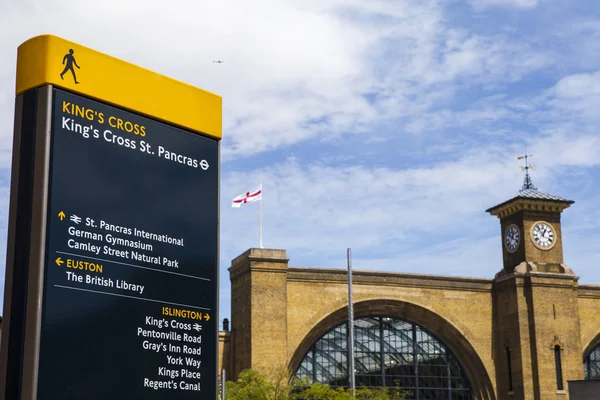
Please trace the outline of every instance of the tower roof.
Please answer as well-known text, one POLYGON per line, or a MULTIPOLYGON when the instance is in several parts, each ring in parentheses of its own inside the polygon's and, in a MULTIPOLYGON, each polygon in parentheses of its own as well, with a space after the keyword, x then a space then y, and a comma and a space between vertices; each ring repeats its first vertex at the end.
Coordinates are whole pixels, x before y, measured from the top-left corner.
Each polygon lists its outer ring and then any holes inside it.
POLYGON ((515 196, 505 201, 486 210, 488 212, 494 214, 494 211, 502 207, 518 200, 540 200, 548 202, 565 203, 569 205, 574 203, 574 201, 566 199, 562 197, 557 196, 545 193, 532 189, 527 189, 522 191, 521 191, 515 196))
POLYGON ((533 184, 529 171, 533 166, 529 164, 528 159, 533 155, 526 155, 518 157, 519 160, 525 159, 525 166, 520 166, 525 173, 523 185, 517 195, 485 211, 500 218, 504 216, 523 209, 554 211, 559 212, 569 207, 574 201, 557 196, 538 191, 533 184))
POLYGON ((541 208, 560 212, 575 202, 558 196, 545 193, 532 189, 526 189, 521 191, 515 196, 505 201, 486 210, 489 213, 493 215, 505 215, 518 210, 526 208, 529 209, 539 209, 542 203, 550 206, 541 208), (517 207, 512 207, 517 205, 521 205, 517 207))
POLYGON ((569 202, 573 203, 573 201, 557 196, 545 193, 532 189, 525 189, 527 190, 520 191, 518 195, 514 198, 528 198, 533 199, 552 200, 564 202, 569 202))

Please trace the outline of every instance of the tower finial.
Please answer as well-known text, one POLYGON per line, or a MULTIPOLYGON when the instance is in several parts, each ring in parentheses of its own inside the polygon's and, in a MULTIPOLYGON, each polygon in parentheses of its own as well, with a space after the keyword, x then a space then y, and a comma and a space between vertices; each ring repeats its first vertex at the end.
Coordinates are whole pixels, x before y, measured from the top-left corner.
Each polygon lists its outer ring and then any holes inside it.
POLYGON ((532 180, 529 174, 529 169, 534 169, 533 166, 528 163, 528 158, 533 156, 531 155, 527 155, 527 151, 526 154, 523 156, 518 157, 518 160, 525 159, 525 165, 524 167, 520 165, 519 164, 520 169, 525 171, 525 175, 523 185, 520 191, 520 192, 524 191, 528 189, 537 190, 537 189, 533 184, 532 180))

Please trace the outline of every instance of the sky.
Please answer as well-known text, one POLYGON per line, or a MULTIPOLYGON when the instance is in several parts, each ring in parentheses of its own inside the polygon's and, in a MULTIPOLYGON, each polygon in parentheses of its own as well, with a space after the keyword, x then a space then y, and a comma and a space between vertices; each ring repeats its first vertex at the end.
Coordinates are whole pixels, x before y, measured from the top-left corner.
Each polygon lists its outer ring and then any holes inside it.
MULTIPOLYGON (((352 248, 354 269, 492 278, 502 267, 499 221, 484 210, 516 195, 524 180, 516 156, 533 153, 533 181, 539 190, 576 201, 562 216, 565 263, 580 277, 580 284, 600 284, 600 185, 600 7, 587 0, 314 0, 171 0, 102 0, 2 0, 0 8, 0 241, 6 241, 13 119, 16 49, 23 41, 40 34, 54 34, 223 96, 223 127, 221 181, 220 319, 230 316, 229 268, 232 259, 259 243, 259 203, 232 209, 231 199, 263 182, 263 247, 286 250, 292 266, 345 268, 346 248, 352 248)), ((4 274, 5 245, 0 245, 1 278, 4 274)))

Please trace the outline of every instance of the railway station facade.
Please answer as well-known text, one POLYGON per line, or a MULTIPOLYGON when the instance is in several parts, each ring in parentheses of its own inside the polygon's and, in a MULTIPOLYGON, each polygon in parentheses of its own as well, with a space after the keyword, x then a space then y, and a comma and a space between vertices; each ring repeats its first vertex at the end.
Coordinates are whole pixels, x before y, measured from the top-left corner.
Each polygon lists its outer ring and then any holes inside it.
MULTIPOLYGON (((561 217, 572 201, 525 186, 516 196, 485 211, 499 219, 503 264, 492 279, 367 271, 353 271, 356 386, 400 386, 411 392, 414 399, 569 399, 568 381, 600 380, 600 285, 579 284, 579 278, 563 259, 561 217)), ((342 387, 348 385, 347 335, 348 322, 347 271, 343 269, 307 268, 291 267, 285 250, 251 248, 233 260, 229 269, 231 285, 231 324, 220 333, 219 368, 225 370, 227 379, 236 379, 240 372, 249 368, 265 371, 286 367, 297 377, 307 376, 313 381, 342 387)))

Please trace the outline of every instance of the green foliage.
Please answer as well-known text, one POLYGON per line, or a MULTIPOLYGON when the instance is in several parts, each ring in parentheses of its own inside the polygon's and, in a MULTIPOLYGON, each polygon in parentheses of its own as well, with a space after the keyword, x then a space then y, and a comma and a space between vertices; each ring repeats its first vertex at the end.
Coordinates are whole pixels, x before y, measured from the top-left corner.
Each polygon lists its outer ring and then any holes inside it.
POLYGON ((316 383, 312 384, 308 378, 291 380, 289 375, 284 368, 268 374, 262 374, 253 370, 246 370, 241 373, 237 381, 226 383, 226 400, 355 400, 402 400, 406 399, 406 392, 398 388, 383 388, 379 389, 357 388, 354 399, 349 389, 332 388, 324 384, 316 383))
MULTIPOLYGON (((335 388, 337 389, 331 388, 327 385, 323 384, 315 383, 298 392, 290 399, 299 400, 354 400, 349 389, 335 388)), ((406 393, 398 388, 381 388, 377 389, 363 388, 357 388, 355 392, 355 400, 404 400, 406 397, 406 393)))
POLYGON ((334 389, 325 384, 315 383, 315 384, 304 386, 297 392, 293 394, 292 399, 295 400, 353 400, 352 395, 341 388, 334 389))
POLYGON ((291 391, 293 387, 289 384, 285 372, 280 372, 272 375, 270 378, 253 370, 245 370, 240 375, 236 382, 226 382, 226 400, 289 400, 291 391))
POLYGON ((399 386, 394 388, 376 389, 361 388, 356 390, 356 400, 404 400, 409 393, 403 390, 399 386))

